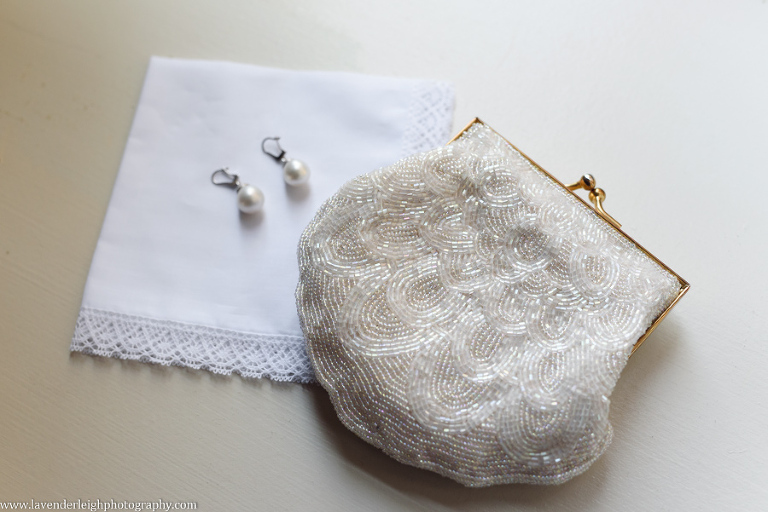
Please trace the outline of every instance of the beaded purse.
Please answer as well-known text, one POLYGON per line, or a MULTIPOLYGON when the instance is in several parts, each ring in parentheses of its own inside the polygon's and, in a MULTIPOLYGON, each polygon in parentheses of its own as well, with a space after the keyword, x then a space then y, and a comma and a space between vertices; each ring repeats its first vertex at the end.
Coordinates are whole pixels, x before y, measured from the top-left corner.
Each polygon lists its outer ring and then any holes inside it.
POLYGON ((572 186, 564 186, 477 118, 447 145, 351 180, 323 205, 302 235, 299 247, 300 280, 296 294, 298 310, 315 374, 330 396, 340 420, 354 433, 403 463, 435 471, 469 486, 515 483, 559 484, 583 472, 605 451, 613 436, 608 418, 609 397, 628 358, 689 288, 689 284, 623 233, 601 206, 605 195, 588 175, 572 186), (594 209, 570 190, 588 188, 594 209))

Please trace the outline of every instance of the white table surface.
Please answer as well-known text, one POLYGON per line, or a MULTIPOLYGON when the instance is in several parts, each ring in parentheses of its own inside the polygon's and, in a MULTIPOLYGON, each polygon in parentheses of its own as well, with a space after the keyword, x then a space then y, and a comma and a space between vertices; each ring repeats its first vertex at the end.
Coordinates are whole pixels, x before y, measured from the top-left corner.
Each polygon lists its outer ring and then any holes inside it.
POLYGON ((714 510, 768 510, 768 254, 768 4, 763 0, 604 2, 314 1, 0 0, 0 348, 0 500, 174 500, 198 502, 198 510, 714 510), (318 69, 452 80, 457 87, 456 130, 478 115, 564 182, 591 171, 608 194, 606 208, 632 236, 693 284, 690 292, 632 358, 613 395, 611 417, 617 434, 609 451, 586 473, 559 487, 507 486, 472 490, 430 473, 398 464, 343 429, 320 387, 282 384, 70 354, 68 350, 92 253, 100 230, 150 55, 227 60, 294 69, 318 69))

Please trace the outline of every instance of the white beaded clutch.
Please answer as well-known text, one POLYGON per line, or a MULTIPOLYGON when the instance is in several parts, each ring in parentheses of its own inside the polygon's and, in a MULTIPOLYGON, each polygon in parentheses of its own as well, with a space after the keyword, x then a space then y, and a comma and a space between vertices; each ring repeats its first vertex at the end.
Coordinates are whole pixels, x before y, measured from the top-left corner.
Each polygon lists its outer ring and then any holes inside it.
POLYGON ((304 232, 299 247, 300 280, 296 294, 298 310, 316 377, 328 392, 342 422, 354 433, 401 462, 437 472, 469 486, 515 483, 559 484, 583 472, 605 451, 613 435, 608 419, 609 397, 629 356, 688 289, 690 285, 623 233, 602 208, 603 192, 589 175, 570 187, 564 186, 477 118, 448 145, 351 180, 323 205, 304 232), (570 190, 580 187, 589 189, 595 210, 570 190))

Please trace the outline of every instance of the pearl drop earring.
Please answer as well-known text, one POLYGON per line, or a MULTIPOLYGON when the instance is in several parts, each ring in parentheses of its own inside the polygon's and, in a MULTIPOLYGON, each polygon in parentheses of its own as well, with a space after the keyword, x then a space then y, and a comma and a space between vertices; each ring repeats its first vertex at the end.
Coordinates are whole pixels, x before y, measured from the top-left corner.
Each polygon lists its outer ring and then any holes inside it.
POLYGON ((240 211, 247 214, 258 212, 263 208, 264 202, 264 195, 260 189, 250 184, 245 184, 240 181, 239 176, 228 172, 228 168, 224 168, 216 171, 211 175, 211 180, 214 185, 228 186, 237 190, 237 204, 240 211), (224 176, 223 180, 217 180, 217 176, 224 176))
POLYGON ((299 186, 304 184, 308 181, 310 173, 309 168, 304 162, 296 159, 290 159, 285 156, 286 152, 281 147, 279 143, 279 137, 267 137, 262 142, 262 148, 263 152, 277 161, 283 164, 283 176, 286 183, 291 186, 299 186), (276 148, 274 152, 268 151, 265 145, 268 141, 273 141, 276 148))

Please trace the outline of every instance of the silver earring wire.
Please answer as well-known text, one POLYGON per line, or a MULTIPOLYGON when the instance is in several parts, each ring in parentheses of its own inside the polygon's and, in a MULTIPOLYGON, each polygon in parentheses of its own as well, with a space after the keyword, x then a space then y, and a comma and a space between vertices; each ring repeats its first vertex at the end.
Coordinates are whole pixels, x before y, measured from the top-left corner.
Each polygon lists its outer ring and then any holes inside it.
POLYGON ((286 151, 280 146, 279 141, 280 137, 268 137, 263 140, 261 146, 263 152, 274 159, 279 162, 285 163, 287 160, 285 157, 286 151), (274 141, 277 151, 269 151, 266 147, 266 143, 269 141, 274 141))
POLYGON ((212 183, 215 185, 232 187, 233 188, 239 189, 242 185, 238 175, 230 173, 228 168, 223 168, 218 170, 217 170, 212 174, 211 179, 212 183), (222 175, 225 177, 225 181, 217 180, 217 176, 222 175))

